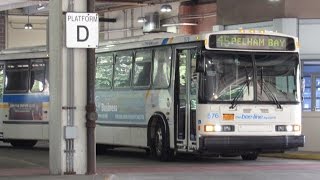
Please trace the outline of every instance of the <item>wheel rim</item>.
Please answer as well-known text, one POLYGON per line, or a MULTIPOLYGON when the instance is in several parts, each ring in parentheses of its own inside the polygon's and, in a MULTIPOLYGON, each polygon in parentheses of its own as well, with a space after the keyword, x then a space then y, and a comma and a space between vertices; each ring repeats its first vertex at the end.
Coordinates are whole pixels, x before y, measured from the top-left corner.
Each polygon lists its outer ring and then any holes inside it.
POLYGON ((162 133, 161 128, 158 128, 158 130, 156 132, 155 145, 156 153, 159 157, 161 155, 162 151, 162 133))

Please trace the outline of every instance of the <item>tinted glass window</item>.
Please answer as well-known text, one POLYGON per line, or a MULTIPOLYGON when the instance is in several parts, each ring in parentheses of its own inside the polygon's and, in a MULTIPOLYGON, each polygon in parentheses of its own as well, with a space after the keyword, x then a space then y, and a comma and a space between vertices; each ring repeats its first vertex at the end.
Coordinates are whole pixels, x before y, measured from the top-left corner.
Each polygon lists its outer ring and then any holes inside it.
POLYGON ((114 87, 130 87, 131 80, 132 62, 133 59, 131 51, 129 52, 120 52, 120 53, 116 55, 115 68, 114 67, 115 72, 114 79, 114 87))
POLYGON ((154 62, 153 81, 153 87, 158 88, 166 88, 168 87, 170 83, 171 65, 171 48, 167 47, 168 48, 159 48, 155 49, 154 62))
POLYGON ((31 71, 30 88, 31 92, 41 92, 45 90, 45 88, 47 92, 48 90, 48 82, 46 76, 46 64, 42 61, 35 61, 37 62, 33 62, 31 66, 31 71))
POLYGON ((15 63, 11 63, 6 65, 6 70, 5 89, 7 91, 26 91, 28 90, 29 74, 29 66, 28 62, 17 62, 15 63))
POLYGON ((136 53, 134 71, 134 77, 133 82, 134 86, 140 87, 143 86, 149 86, 150 84, 151 69, 152 57, 152 51, 151 49, 149 50, 137 51, 136 53))
POLYGON ((103 53, 105 54, 99 54, 97 57, 96 77, 96 81, 95 88, 98 89, 107 89, 111 88, 112 84, 113 66, 113 55, 111 54, 107 54, 103 53))

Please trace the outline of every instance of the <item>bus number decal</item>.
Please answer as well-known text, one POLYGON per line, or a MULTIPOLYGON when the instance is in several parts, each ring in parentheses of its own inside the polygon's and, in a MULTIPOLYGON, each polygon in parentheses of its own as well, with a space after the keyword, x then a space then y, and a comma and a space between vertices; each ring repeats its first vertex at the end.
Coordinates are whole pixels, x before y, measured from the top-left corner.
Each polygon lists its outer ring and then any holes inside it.
POLYGON ((215 112, 212 112, 208 113, 208 120, 217 119, 221 118, 220 117, 220 114, 215 112))

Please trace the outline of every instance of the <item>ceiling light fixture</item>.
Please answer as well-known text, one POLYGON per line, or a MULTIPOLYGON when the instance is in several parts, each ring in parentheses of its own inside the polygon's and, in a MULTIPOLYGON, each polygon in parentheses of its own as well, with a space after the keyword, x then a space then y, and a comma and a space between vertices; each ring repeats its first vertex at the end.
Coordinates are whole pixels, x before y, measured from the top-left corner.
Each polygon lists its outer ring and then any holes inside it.
POLYGON ((144 17, 138 17, 137 21, 138 23, 142 23, 146 22, 146 18, 144 17))
POLYGON ((29 30, 33 29, 33 27, 31 23, 29 21, 29 8, 28 10, 28 22, 25 24, 24 29, 29 30))
POLYGON ((41 4, 40 3, 37 7, 38 12, 39 11, 45 9, 45 6, 41 4))
POLYGON ((171 24, 163 24, 162 27, 166 27, 177 26, 196 26, 199 24, 195 23, 175 23, 171 24))
POLYGON ((172 6, 168 4, 164 4, 163 6, 162 4, 160 11, 163 12, 171 12, 172 10, 172 6))
POLYGON ((141 15, 142 16, 138 17, 137 22, 140 23, 145 23, 146 22, 146 18, 143 16, 143 12, 142 7, 140 7, 141 11, 141 15))

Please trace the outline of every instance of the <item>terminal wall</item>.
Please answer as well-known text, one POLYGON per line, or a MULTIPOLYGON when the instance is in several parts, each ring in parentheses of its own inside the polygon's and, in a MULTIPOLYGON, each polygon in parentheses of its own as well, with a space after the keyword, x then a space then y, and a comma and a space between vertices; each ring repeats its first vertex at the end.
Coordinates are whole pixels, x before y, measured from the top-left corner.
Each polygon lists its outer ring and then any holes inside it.
POLYGON ((29 22, 33 25, 33 29, 32 30, 28 30, 24 29, 24 26, 27 22, 27 16, 8 16, 7 27, 7 47, 5 48, 11 48, 22 47, 31 46, 46 45, 47 33, 46 31, 47 17, 31 16, 29 18, 29 22))
POLYGON ((279 18, 320 18, 320 10, 319 12, 320 0, 281 0, 278 2, 271 2, 268 0, 231 0, 217 0, 218 14, 218 25, 229 25, 247 23, 252 23, 264 21, 268 21, 279 18))
POLYGON ((247 23, 251 23, 265 21, 269 21, 275 18, 285 17, 284 8, 285 10, 285 5, 284 1, 275 2, 271 2, 268 0, 240 0, 242 1, 236 0, 217 0, 217 7, 218 7, 217 11, 218 25, 229 25, 247 23))
POLYGON ((290 17, 309 18, 320 18, 320 13, 319 9, 320 5, 320 1, 318 0, 286 0, 285 3, 285 17, 290 17))

